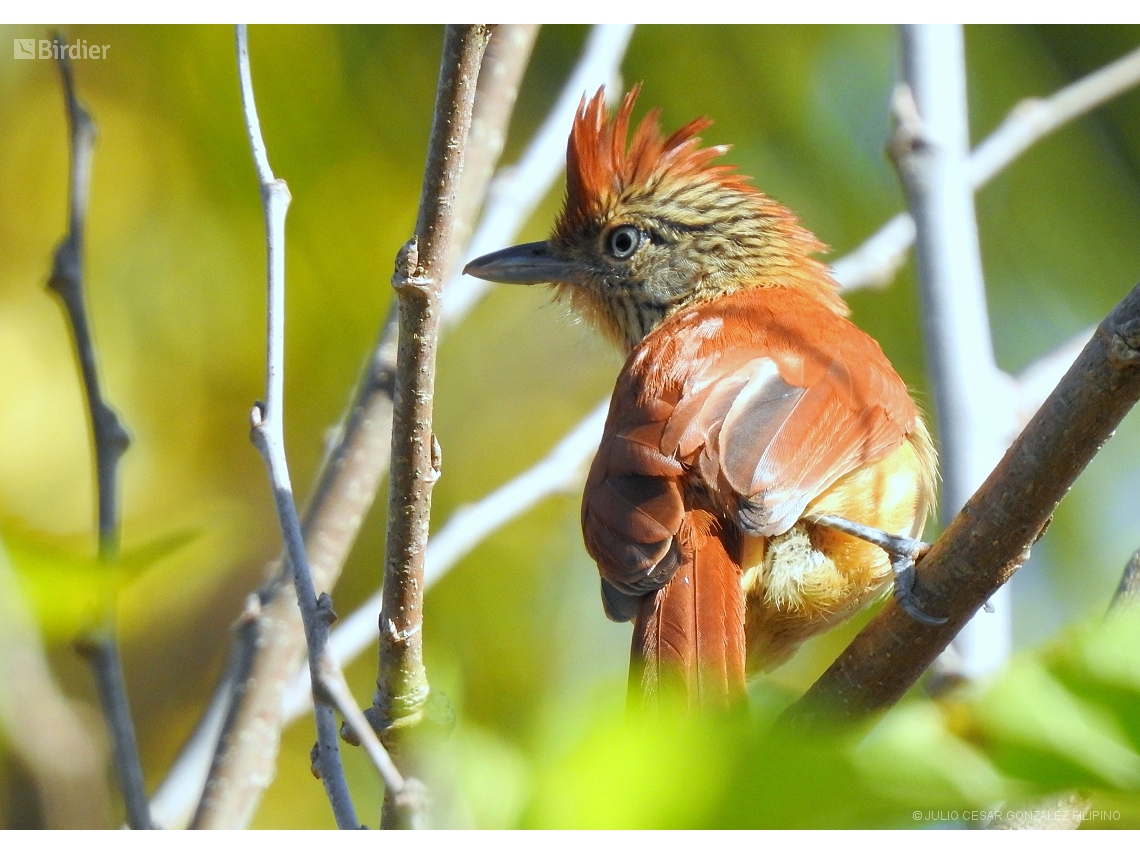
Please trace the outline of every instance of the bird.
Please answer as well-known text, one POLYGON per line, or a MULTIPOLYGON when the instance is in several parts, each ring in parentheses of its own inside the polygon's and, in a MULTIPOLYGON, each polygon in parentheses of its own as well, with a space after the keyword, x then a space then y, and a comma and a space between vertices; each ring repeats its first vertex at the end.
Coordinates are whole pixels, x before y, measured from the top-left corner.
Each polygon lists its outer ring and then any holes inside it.
POLYGON ((938 456, 910 391, 874 339, 852 323, 837 284, 818 255, 827 248, 785 207, 761 192, 731 166, 716 163, 729 146, 702 147, 699 135, 712 121, 698 117, 667 137, 660 129, 660 110, 650 110, 629 136, 640 84, 630 90, 610 117, 603 88, 580 102, 567 143, 565 201, 548 240, 511 247, 471 260, 464 272, 493 282, 553 285, 555 295, 625 352, 602 436, 583 491, 582 522, 585 547, 600 569, 603 610, 612 621, 633 621, 629 694, 650 705, 672 697, 691 708, 732 708, 746 698, 748 678, 785 662, 805 640, 838 624, 891 589, 902 607, 923 624, 944 622, 922 610, 913 591, 915 560, 928 546, 917 540, 935 500, 938 456))

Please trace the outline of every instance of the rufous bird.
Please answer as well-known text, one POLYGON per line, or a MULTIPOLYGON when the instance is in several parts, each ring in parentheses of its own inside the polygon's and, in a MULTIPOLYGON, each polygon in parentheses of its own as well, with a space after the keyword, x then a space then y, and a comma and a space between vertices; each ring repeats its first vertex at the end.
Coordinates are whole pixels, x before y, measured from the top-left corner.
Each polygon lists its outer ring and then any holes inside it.
POLYGON ((942 622, 920 610, 911 590, 919 536, 935 495, 936 453, 912 397, 876 341, 847 319, 849 312, 826 265, 812 257, 826 248, 791 212, 756 189, 729 166, 712 164, 728 147, 701 148, 697 134, 712 123, 700 117, 666 138, 658 128, 658 111, 649 112, 626 143, 637 87, 610 120, 602 91, 580 106, 568 141, 566 201, 549 240, 494 252, 469 263, 465 272, 497 283, 553 283, 558 295, 625 351, 603 435, 584 490, 582 520, 586 548, 599 566, 604 610, 613 621, 634 621, 631 681, 651 697, 673 685, 694 705, 723 707, 744 695, 746 675, 785 662, 803 641, 841 622, 885 591, 894 578, 899 603, 919 621, 942 622))

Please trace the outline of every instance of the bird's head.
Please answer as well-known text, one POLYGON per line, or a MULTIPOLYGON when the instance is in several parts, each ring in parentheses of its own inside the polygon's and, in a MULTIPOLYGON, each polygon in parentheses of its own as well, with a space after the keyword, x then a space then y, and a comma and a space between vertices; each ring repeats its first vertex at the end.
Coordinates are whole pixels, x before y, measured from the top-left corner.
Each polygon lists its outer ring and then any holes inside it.
POLYGON ((580 106, 567 145, 567 197, 549 241, 516 246, 483 256, 466 265, 465 272, 486 280, 518 284, 551 283, 582 313, 624 348, 631 349, 676 309, 750 287, 805 287, 815 291, 838 312, 847 311, 824 265, 810 256, 826 248, 788 210, 759 192, 729 166, 712 164, 728 146, 701 147, 697 134, 712 123, 706 118, 696 119, 666 138, 659 129, 656 109, 644 118, 627 143, 631 114, 639 87, 628 92, 614 118, 607 117, 603 89, 580 106))

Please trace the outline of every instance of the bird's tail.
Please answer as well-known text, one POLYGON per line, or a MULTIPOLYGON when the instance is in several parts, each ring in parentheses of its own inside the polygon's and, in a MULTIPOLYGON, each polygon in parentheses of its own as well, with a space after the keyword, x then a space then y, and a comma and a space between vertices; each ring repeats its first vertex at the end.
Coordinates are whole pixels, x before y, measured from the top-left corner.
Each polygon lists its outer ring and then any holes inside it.
POLYGON ((679 533, 682 563, 669 583, 652 595, 644 596, 635 623, 631 654, 630 697, 654 703, 665 697, 675 696, 690 707, 716 708, 729 706, 745 694, 745 657, 744 598, 740 578, 739 545, 732 530, 723 530, 711 515, 702 511, 689 511, 679 533))

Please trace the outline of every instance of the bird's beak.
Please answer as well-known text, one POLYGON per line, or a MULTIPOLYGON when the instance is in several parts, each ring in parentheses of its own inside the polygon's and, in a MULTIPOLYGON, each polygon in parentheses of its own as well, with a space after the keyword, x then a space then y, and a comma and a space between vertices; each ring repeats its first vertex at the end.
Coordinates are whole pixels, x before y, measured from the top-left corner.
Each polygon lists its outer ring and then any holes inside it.
POLYGON ((576 284, 580 279, 580 273, 571 263, 555 258, 548 243, 544 241, 518 245, 484 255, 470 262, 464 269, 464 273, 488 281, 512 284, 535 284, 553 282, 576 284))

